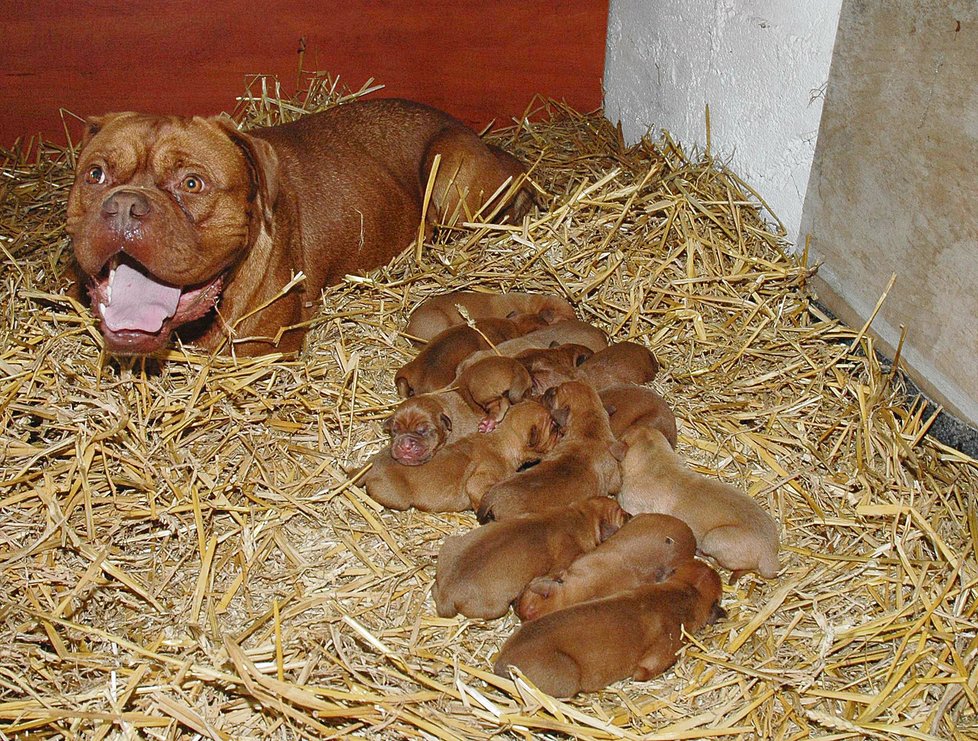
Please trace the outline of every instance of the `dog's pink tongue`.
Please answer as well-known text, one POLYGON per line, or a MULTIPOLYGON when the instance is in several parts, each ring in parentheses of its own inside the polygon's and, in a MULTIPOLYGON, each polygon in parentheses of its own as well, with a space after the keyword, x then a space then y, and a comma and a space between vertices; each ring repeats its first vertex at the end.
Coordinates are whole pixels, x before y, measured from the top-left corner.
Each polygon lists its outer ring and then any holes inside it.
POLYGON ((110 282, 111 301, 104 307, 103 320, 108 329, 114 332, 123 331, 159 332, 165 320, 171 317, 175 314, 181 294, 180 288, 159 283, 125 263, 121 263, 116 268, 110 282))

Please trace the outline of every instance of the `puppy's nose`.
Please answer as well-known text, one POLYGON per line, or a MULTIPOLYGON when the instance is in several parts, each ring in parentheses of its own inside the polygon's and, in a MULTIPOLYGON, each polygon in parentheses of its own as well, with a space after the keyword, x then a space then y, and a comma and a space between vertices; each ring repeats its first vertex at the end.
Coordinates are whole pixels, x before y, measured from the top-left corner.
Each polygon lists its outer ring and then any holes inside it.
POLYGON ((133 190, 120 190, 111 194, 102 202, 102 216, 122 228, 131 227, 141 222, 148 214, 150 210, 149 200, 141 192, 133 190))

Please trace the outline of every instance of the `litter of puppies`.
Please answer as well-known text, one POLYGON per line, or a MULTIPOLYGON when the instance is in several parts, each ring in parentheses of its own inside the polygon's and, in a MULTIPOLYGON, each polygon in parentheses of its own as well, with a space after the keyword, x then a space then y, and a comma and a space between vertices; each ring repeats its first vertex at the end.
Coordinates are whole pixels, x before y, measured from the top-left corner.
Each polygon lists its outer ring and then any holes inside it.
MULTIPOLYGON (((562 340, 586 338, 591 333, 583 321, 563 318, 549 325, 540 314, 523 314, 516 308, 504 320, 492 319, 515 306, 558 306, 560 297, 502 294, 483 296, 477 304, 485 318, 472 321, 461 302, 455 315, 447 311, 445 296, 433 297, 414 310, 408 327, 435 325, 434 316, 445 326, 394 377, 400 391, 403 379, 423 366, 426 382, 411 385, 429 393, 460 394, 473 410, 487 415, 474 432, 405 466, 395 453, 401 428, 392 422, 392 447, 374 456, 363 481, 368 495, 381 504, 399 510, 412 506, 432 513, 475 509, 484 527, 448 539, 439 552, 433 595, 438 615, 498 619, 513 606, 524 621, 550 613, 546 626, 522 629, 508 641, 495 667, 498 674, 515 665, 544 690, 565 697, 628 676, 649 679, 672 665, 684 635, 721 615, 719 577, 704 563, 689 564, 696 550, 732 570, 731 582, 750 570, 770 579, 777 576, 779 536, 774 520, 746 495, 730 486, 690 471, 675 452, 675 418, 664 399, 640 385, 653 380, 659 367, 652 350, 629 341, 595 348, 562 340), (595 640, 602 646, 633 639, 639 642, 620 655, 604 650, 567 651, 595 640), (559 612, 566 605, 614 597, 582 618, 583 611, 559 612), (639 636, 619 636, 623 623, 630 622, 639 636), (493 321, 505 323, 506 332, 489 337, 493 321), (610 388, 618 390, 610 405, 599 395, 610 388), (632 525, 618 535, 629 516, 642 513, 632 525), (614 433, 609 419, 616 414, 620 428, 614 433)), ((394 421, 417 406, 412 397, 393 411, 394 421)))

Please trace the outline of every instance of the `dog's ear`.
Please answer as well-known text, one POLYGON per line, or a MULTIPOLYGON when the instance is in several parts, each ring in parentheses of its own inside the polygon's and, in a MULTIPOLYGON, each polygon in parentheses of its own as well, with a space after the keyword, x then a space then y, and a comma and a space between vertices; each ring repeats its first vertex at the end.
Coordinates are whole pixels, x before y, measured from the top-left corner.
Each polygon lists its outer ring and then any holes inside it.
POLYGON ((719 599, 712 604, 709 616, 706 624, 712 624, 722 619, 727 619, 727 613, 720 605, 719 599))
POLYGON ((551 410, 551 415, 560 429, 566 428, 569 419, 570 409, 568 406, 558 408, 551 410))
POLYGON ((618 440, 609 447, 609 451, 614 458, 619 462, 623 461, 627 453, 628 445, 622 441, 618 440))
POLYGON ((230 120, 221 117, 211 119, 243 152, 252 174, 254 191, 266 230, 271 231, 274 208, 279 188, 278 169, 279 163, 277 155, 271 144, 264 140, 239 131, 230 120))
POLYGON ((550 578, 545 576, 533 579, 527 587, 528 590, 544 598, 548 598, 551 594, 555 586, 560 583, 559 578, 550 578))
POLYGON ((554 349, 560 347, 560 342, 556 340, 552 340, 548 348, 549 349, 554 349))
POLYGON ((393 415, 386 418, 382 424, 382 428, 385 433, 391 434, 392 430, 393 419, 393 415))
POLYGON ((104 127, 105 120, 109 118, 112 114, 108 114, 103 116, 91 116, 85 120, 85 127, 80 144, 80 149, 84 149, 95 135, 104 127))
POLYGON ((409 398, 414 395, 413 390, 407 378, 402 376, 395 379, 395 383, 398 393, 401 398, 409 398))
POLYGON ((574 366, 577 367, 581 366, 587 360, 594 355, 594 352, 589 349, 580 351, 575 355, 574 360, 574 366))
POLYGON ((439 418, 442 426, 446 431, 451 432, 452 430, 452 421, 450 417, 446 414, 442 413, 439 418))
POLYGON ((598 508, 598 542, 603 542, 616 533, 627 521, 631 517, 619 504, 615 497, 599 497, 592 500, 598 508))
POLYGON ((88 144, 105 126, 114 121, 138 115, 132 112, 115 112, 96 116, 92 116, 85 119, 85 126, 80 143, 79 150, 84 149, 88 144))

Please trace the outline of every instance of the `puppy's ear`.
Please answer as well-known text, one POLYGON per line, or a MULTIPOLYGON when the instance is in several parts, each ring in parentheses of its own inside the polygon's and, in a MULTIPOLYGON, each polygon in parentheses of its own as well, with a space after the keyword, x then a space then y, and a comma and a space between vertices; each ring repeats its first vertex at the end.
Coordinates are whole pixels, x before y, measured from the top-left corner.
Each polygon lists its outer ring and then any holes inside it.
POLYGON ((548 598, 552 593, 555 587, 560 583, 558 579, 546 577, 537 577, 529 583, 527 589, 532 592, 539 595, 544 598, 548 598))
POLYGON ((450 417, 446 414, 442 413, 439 418, 440 422, 442 426, 446 431, 451 432, 452 430, 452 421, 450 417))
POLYGON ((275 150, 267 141, 240 131, 227 119, 220 117, 211 119, 242 151, 251 171, 254 194, 258 204, 266 230, 271 231, 274 208, 277 199, 279 187, 278 169, 279 163, 275 150))
POLYGON ((407 378, 402 376, 395 379, 395 383, 398 394, 402 398, 410 398, 413 394, 413 390, 407 378))
POLYGON ((548 347, 548 349, 554 349, 560 346, 560 342, 556 340, 553 340, 548 347))
POLYGON ((609 451, 614 458, 618 461, 623 461, 627 453, 628 448, 627 444, 619 440, 618 440, 609 447, 609 451))
POLYGON ((599 539, 602 543, 616 533, 620 528, 620 518, 616 517, 603 517, 600 522, 599 531, 599 539))
POLYGON ((653 582, 660 582, 667 579, 674 573, 675 569, 674 567, 660 565, 655 570, 653 574, 653 582))
POLYGON ((712 624, 722 619, 727 619, 727 612, 720 606, 719 599, 712 604, 710 614, 707 621, 707 624, 712 624))
POLYGON ((393 418, 393 414, 392 416, 387 417, 382 424, 382 428, 385 433, 391 434, 392 430, 393 418))
POLYGON ((538 312, 538 316, 547 324, 553 324, 556 317, 554 310, 550 308, 545 308, 538 312))
POLYGON ((569 407, 565 406, 551 411, 551 415, 560 429, 561 428, 566 428, 569 418, 570 411, 569 407))
POLYGON ((574 367, 579 367, 580 366, 591 357, 594 355, 593 351, 588 350, 584 351, 581 351, 575 355, 574 360, 574 367))
POLYGON ((607 403, 603 405, 605 410, 609 417, 613 416, 617 410, 617 407, 613 404, 607 403))

